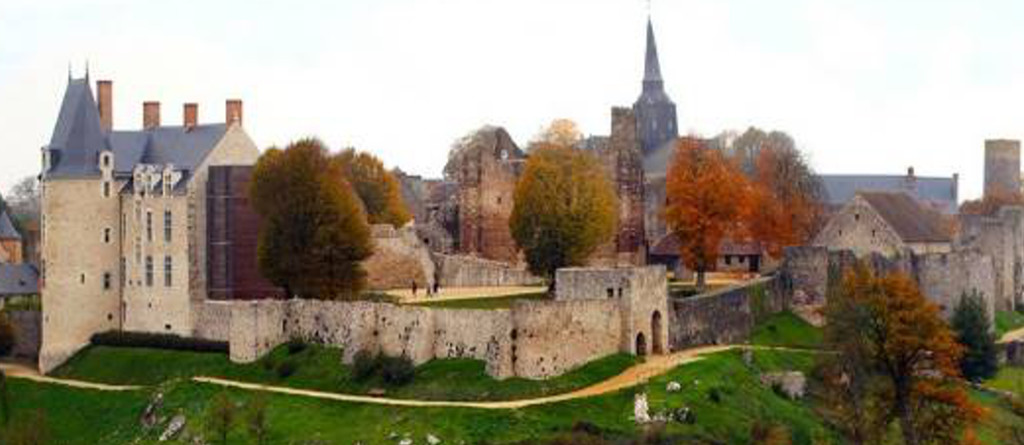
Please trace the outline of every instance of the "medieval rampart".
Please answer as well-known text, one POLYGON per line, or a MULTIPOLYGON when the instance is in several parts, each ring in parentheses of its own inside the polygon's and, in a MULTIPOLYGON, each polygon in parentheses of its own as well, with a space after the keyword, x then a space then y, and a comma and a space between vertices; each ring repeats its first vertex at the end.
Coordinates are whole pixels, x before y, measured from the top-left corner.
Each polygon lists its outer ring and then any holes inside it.
POLYGON ((526 286, 542 284, 542 280, 524 269, 514 267, 502 262, 467 256, 461 256, 434 254, 439 282, 442 287, 481 287, 504 286, 526 286))
POLYGON ((672 350, 679 350, 702 345, 727 344, 741 343, 747 341, 757 320, 767 315, 783 311, 789 307, 787 296, 777 286, 778 281, 772 276, 751 281, 738 286, 723 289, 692 297, 670 300, 670 343, 672 350))

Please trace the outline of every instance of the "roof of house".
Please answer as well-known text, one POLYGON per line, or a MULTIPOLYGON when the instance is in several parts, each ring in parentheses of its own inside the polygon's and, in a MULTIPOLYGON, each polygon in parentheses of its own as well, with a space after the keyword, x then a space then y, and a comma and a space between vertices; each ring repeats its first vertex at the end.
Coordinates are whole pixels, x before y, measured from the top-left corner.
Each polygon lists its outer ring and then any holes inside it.
MULTIPOLYGON (((758 255, 763 253, 763 249, 760 243, 753 241, 748 242, 744 241, 735 241, 726 239, 722 241, 719 247, 719 255, 758 255)), ((659 256, 673 257, 680 256, 681 244, 679 239, 673 232, 665 235, 655 243, 654 247, 650 251, 650 255, 659 256)))
POLYGON ((28 295, 39 293, 39 274, 35 267, 29 264, 0 264, 0 296, 28 295))
POLYGON ((15 228, 9 214, 5 211, 0 211, 0 239, 6 239, 21 240, 22 238, 18 231, 15 228))
POLYGON ((859 192, 858 196, 862 197, 897 233, 904 242, 949 242, 953 238, 943 223, 943 216, 925 206, 918 200, 904 192, 859 192))
POLYGON ((958 204, 957 177, 920 177, 904 175, 862 175, 826 174, 820 175, 826 194, 827 203, 837 207, 843 205, 859 192, 906 192, 940 209, 943 213, 952 214, 957 212, 958 204))
POLYGON ((192 127, 176 126, 166 126, 130 131, 105 131, 102 126, 97 106, 87 79, 75 79, 69 81, 50 143, 48 147, 52 154, 50 169, 44 173, 47 178, 62 178, 95 177, 100 175, 98 163, 100 153, 110 149, 114 154, 114 173, 120 175, 130 175, 137 164, 167 165, 172 163, 177 170, 194 171, 225 135, 228 126, 224 123, 197 125, 192 127))

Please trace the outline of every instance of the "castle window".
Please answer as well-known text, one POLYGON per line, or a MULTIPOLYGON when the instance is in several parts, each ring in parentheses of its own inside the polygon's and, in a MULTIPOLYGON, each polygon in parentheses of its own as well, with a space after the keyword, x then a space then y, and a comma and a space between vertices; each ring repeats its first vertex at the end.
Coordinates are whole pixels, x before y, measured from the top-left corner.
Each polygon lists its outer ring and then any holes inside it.
POLYGON ((164 261, 164 283, 165 287, 171 287, 173 282, 172 277, 173 269, 172 256, 165 256, 164 261))
POLYGON ((730 255, 725 255, 725 264, 727 265, 731 265, 732 261, 732 259, 730 255))
POLYGON ((126 274, 126 258, 121 256, 120 261, 120 280, 121 286, 125 286, 126 274))
POLYGON ((165 210, 164 215, 164 241, 170 243, 172 236, 172 212, 169 210, 165 210))
POLYGON ((103 154, 102 162, 104 167, 109 167, 110 163, 110 156, 106 154, 104 156, 103 154))
POLYGON ((855 213, 854 217, 855 221, 859 221, 860 215, 859 213, 855 213))
POLYGON ((110 197, 110 183, 108 182, 104 182, 103 185, 103 196, 106 198, 110 197))
POLYGON ((607 297, 609 298, 613 298, 614 296, 614 289, 612 288, 607 288, 607 297))
POLYGON ((152 242, 153 240, 152 214, 152 211, 146 211, 146 225, 147 241, 152 242))
POLYGON ((872 238, 875 238, 876 236, 876 232, 878 232, 874 229, 873 228, 871 234, 872 238))
POLYGON ((85 283, 85 274, 81 274, 80 277, 80 283, 83 284, 85 283))
POLYGON ((111 288, 111 280, 112 278, 110 273, 106 272, 103 276, 103 289, 106 290, 110 290, 111 288))
POLYGON ((111 228, 104 228, 103 233, 103 239, 104 243, 109 244, 111 241, 111 228))
POLYGON ((146 276, 145 279, 147 287, 152 287, 153 283, 153 260, 151 256, 146 256, 145 271, 146 276))

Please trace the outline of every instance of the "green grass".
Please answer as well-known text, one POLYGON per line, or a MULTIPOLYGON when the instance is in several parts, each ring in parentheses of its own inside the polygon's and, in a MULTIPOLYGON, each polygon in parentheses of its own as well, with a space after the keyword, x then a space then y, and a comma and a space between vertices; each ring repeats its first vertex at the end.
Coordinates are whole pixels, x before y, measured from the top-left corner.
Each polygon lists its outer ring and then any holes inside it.
POLYGON ((1006 333, 1016 329, 1024 327, 1024 313, 1013 311, 996 311, 995 316, 995 326, 997 337, 1000 337, 1006 333))
POLYGON ((822 344, 822 330, 811 325, 791 312, 786 311, 770 316, 754 328, 751 337, 751 343, 756 345, 816 349, 820 348, 822 344))
MULTIPOLYGON (((721 443, 747 443, 750 424, 760 417, 789 427, 796 445, 810 445, 813 438, 829 436, 807 403, 790 401, 779 396, 758 382, 758 373, 767 370, 790 369, 807 370, 813 353, 786 351, 757 351, 752 367, 745 366, 738 351, 729 351, 680 367, 637 388, 590 398, 514 410, 495 410, 456 408, 411 408, 329 401, 293 396, 267 394, 272 445, 283 445, 316 438, 332 444, 361 442, 368 445, 398 443, 389 435, 409 436, 417 443, 424 443, 426 434, 434 434, 446 443, 490 443, 501 444, 548 438, 568 430, 578 421, 587 421, 612 434, 628 436, 639 432, 632 420, 634 393, 640 389, 648 393, 652 412, 687 406, 697 415, 694 425, 670 424, 667 432, 677 436, 714 439, 721 443), (684 391, 667 393, 666 384, 671 381, 681 382, 684 391), (722 398, 716 403, 707 396, 710 388, 718 388, 722 398)), ((44 406, 55 426, 62 429, 62 442, 73 445, 99 443, 133 443, 133 437, 140 437, 139 445, 155 444, 162 426, 146 433, 138 428, 138 418, 149 392, 110 393, 54 387, 50 385, 18 381, 13 394, 18 403, 44 406), (74 416, 94 416, 79 420, 74 416)), ((202 431, 202 415, 215 395, 225 390, 239 406, 246 404, 255 393, 239 390, 226 390, 212 385, 176 380, 160 385, 166 400, 159 414, 165 418, 183 412, 188 419, 187 430, 191 435, 202 431)), ((234 428, 229 443, 250 443, 241 424, 234 428)))
POLYGON ((1024 397, 1024 368, 1013 366, 1002 366, 996 376, 985 382, 986 386, 997 389, 1012 392, 1024 397))
POLYGON ((484 361, 464 359, 435 360, 418 367, 414 381, 406 386, 391 387, 378 378, 358 382, 351 376, 351 368, 341 364, 341 350, 311 344, 302 352, 290 355, 285 345, 277 348, 253 364, 233 364, 225 354, 98 346, 86 349, 53 373, 55 376, 102 383, 133 385, 155 385, 170 380, 202 375, 228 378, 243 381, 350 394, 366 394, 375 389, 384 389, 388 397, 427 400, 507 400, 536 397, 567 392, 594 384, 616 375, 635 364, 635 358, 625 354, 612 355, 592 362, 564 375, 546 380, 530 380, 518 378, 496 380, 486 374, 484 361), (286 378, 279 378, 275 369, 285 360, 296 363, 296 373, 286 378))
POLYGON ((529 300, 542 300, 547 299, 548 294, 544 292, 537 293, 529 293, 505 296, 448 300, 444 300, 431 302, 420 302, 412 305, 425 307, 458 309, 509 309, 516 301, 529 300))

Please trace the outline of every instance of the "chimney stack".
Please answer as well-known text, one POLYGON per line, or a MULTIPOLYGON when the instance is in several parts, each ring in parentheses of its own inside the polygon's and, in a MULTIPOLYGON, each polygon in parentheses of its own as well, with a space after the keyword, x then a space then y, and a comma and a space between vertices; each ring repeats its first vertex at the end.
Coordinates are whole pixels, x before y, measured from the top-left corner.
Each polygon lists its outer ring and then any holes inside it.
POLYGON ((241 100, 237 99, 228 99, 226 102, 226 124, 231 125, 236 123, 240 126, 242 123, 243 106, 241 100))
POLYGON ((102 128, 107 132, 112 131, 112 81, 108 80, 99 80, 97 83, 98 109, 102 128))
POLYGON ((198 104, 194 103, 184 103, 184 111, 183 124, 186 130, 190 130, 197 125, 198 111, 198 104))
POLYGON ((143 129, 147 130, 160 126, 160 103, 156 101, 147 101, 143 103, 143 129))

